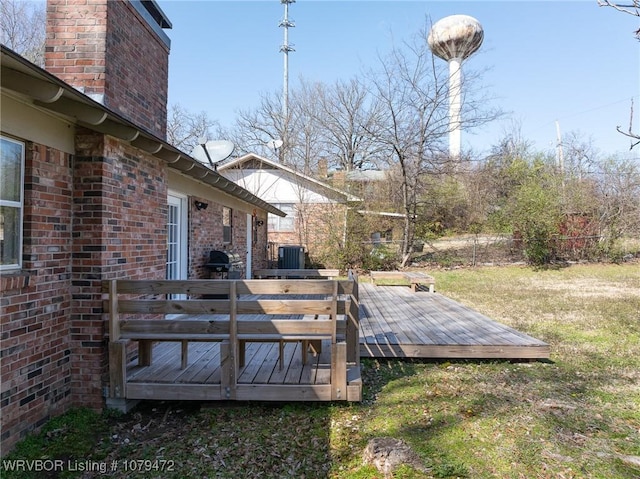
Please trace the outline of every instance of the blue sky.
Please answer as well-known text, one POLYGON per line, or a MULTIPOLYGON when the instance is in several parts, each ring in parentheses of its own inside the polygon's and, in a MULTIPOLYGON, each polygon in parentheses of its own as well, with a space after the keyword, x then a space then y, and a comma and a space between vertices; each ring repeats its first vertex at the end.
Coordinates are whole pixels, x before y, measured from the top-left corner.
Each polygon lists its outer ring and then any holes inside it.
MULTIPOLYGON (((519 124, 524 137, 540 149, 553 149, 556 137, 556 119, 563 134, 578 132, 605 153, 627 152, 630 141, 615 131, 617 124, 628 129, 630 100, 635 100, 634 130, 640 130, 640 44, 632 34, 640 25, 640 18, 598 6, 596 0, 558 1, 446 1, 346 1, 298 0, 289 7, 289 17, 297 25, 289 31, 289 40, 296 51, 289 54, 289 85, 293 90, 301 77, 308 81, 332 83, 338 78, 347 79, 377 64, 377 55, 406 40, 425 25, 428 16, 433 23, 451 14, 469 14, 479 20, 485 31, 484 43, 478 53, 468 60, 469 69, 489 69, 481 79, 489 95, 495 98, 494 105, 512 114, 508 117, 471 134, 463 134, 463 147, 484 153, 510 130, 513 120, 519 124)), ((174 27, 166 32, 172 40, 170 60, 169 103, 177 103, 194 112, 203 111, 226 127, 232 124, 238 110, 257 107, 262 93, 283 91, 283 55, 279 52, 284 29, 277 27, 285 12, 279 0, 244 1, 186 0, 157 0, 174 27)))

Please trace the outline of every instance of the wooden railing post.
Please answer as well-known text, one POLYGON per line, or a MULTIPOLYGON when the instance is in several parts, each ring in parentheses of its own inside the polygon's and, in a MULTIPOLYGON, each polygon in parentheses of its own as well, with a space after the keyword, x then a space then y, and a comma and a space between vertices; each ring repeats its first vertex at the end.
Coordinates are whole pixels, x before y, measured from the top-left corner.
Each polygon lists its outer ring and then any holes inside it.
POLYGON ((337 303, 339 283, 336 279, 333 283, 332 308, 331 315, 333 322, 333 327, 331 345, 331 396, 332 400, 347 400, 347 341, 337 341, 337 303))
POLYGON ((349 300, 349 306, 346 319, 347 319, 346 330, 347 354, 347 361, 358 364, 360 364, 359 337, 359 301, 358 278, 356 274, 351 271, 349 273, 349 279, 352 283, 352 291, 349 300))
POLYGON ((331 350, 331 396, 332 400, 347 400, 347 351, 346 342, 341 341, 339 342, 333 342, 331 350))
POLYGON ((221 395, 227 399, 236 399, 238 367, 238 354, 237 325, 237 281, 229 281, 229 300, 230 304, 229 321, 229 337, 228 341, 223 341, 220 346, 221 358, 221 395))
POLYGON ((118 309, 118 304, 117 281, 118 280, 114 279, 109 282, 109 341, 116 341, 120 340, 120 329, 118 309))
POLYGON ((128 342, 123 340, 113 341, 109 340, 109 397, 114 398, 126 398, 126 354, 128 342))
POLYGON ((120 327, 118 303, 117 280, 114 279, 109 282, 109 340, 108 348, 109 360, 109 398, 126 398, 126 363, 127 347, 128 341, 124 341, 120 339, 120 327))
POLYGON ((153 341, 147 340, 138 340, 138 364, 141 366, 150 366, 152 362, 153 350, 153 341))
POLYGON ((337 315, 338 307, 337 309, 338 291, 339 283, 337 280, 333 280, 332 302, 331 309, 331 318, 333 322, 332 344, 336 342, 337 328, 337 315))

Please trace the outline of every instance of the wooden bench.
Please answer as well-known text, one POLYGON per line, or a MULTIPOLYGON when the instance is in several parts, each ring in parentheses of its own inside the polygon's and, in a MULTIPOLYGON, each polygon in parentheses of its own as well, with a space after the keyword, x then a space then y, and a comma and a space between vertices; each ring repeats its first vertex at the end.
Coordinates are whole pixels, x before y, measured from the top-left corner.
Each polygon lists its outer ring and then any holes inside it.
POLYGON ((428 287, 429 292, 435 292, 435 279, 429 275, 419 272, 386 271, 371 271, 370 276, 375 285, 377 280, 381 280, 404 281, 408 282, 410 287, 413 292, 416 292, 420 286, 425 285, 428 287))
MULTIPOLYGON (((282 369, 284 357, 284 347, 286 342, 300 342, 302 346, 302 360, 303 366, 307 361, 307 354, 310 348, 314 355, 322 352, 322 340, 329 340, 335 344, 337 337, 338 297, 338 281, 328 282, 317 283, 318 288, 309 289, 306 294, 312 294, 331 297, 327 300, 321 299, 289 300, 286 314, 303 314, 304 318, 295 320, 296 331, 290 329, 291 319, 280 320, 275 319, 269 320, 269 329, 244 329, 245 321, 240 321, 238 325, 239 355, 239 365, 244 367, 246 342, 275 342, 279 344, 279 368, 282 369)), ((270 314, 270 310, 266 309, 260 314, 270 314)))
MULTIPOLYGON (((280 279, 334 279, 338 277, 340 273, 338 269, 261 269, 253 271, 253 276, 260 279, 269 279, 273 278, 280 279)), ((280 368, 282 368, 282 363, 284 354, 283 351, 285 342, 302 342, 303 364, 306 364, 307 357, 306 353, 310 347, 314 355, 321 352, 321 341, 317 340, 312 341, 292 337, 279 339, 280 368)), ((260 341, 265 342, 269 339, 254 339, 253 341, 260 341)), ((240 349, 241 355, 244 350, 244 344, 240 349)), ((244 361, 244 357, 241 357, 241 366, 244 361)), ((318 319, 317 314, 315 319, 318 319)))
POLYGON ((143 366, 151 365, 153 342, 161 341, 181 343, 181 369, 187 368, 188 360, 188 343, 196 341, 238 343, 238 364, 243 367, 245 358, 245 343, 250 342, 279 342, 279 362, 282 369, 284 342, 303 342, 303 364, 310 345, 314 345, 313 352, 319 352, 323 339, 335 344, 338 337, 345 338, 347 320, 338 318, 338 312, 343 315, 349 310, 348 301, 338 301, 339 282, 327 280, 298 280, 294 282, 283 280, 230 281, 226 280, 191 281, 138 281, 114 280, 105 283, 104 291, 110 293, 104 311, 109 313, 110 342, 123 341, 138 341, 138 363, 143 366), (142 297, 121 299, 119 295, 170 295, 179 293, 198 296, 212 294, 226 296, 230 299, 171 299, 142 297), (179 319, 122 319, 120 315, 164 316, 168 314, 185 315, 179 319), (303 295, 313 299, 288 299, 292 295, 303 295), (271 299, 254 299, 266 294, 271 299))

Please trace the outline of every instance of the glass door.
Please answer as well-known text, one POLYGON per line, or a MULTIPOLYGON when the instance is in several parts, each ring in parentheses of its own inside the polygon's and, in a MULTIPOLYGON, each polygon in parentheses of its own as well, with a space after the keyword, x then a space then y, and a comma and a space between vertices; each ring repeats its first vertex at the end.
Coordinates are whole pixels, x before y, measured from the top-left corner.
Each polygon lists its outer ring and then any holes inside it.
POLYGON ((187 242, 186 197, 175 194, 168 194, 168 201, 167 247, 166 279, 178 280, 187 278, 187 242))

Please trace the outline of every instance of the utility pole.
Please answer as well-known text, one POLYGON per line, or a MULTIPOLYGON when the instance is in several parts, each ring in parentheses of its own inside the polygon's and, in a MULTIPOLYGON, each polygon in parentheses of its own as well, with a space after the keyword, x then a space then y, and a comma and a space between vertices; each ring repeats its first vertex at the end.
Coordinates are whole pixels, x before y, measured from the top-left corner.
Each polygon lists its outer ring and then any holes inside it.
POLYGON ((562 141, 560 129, 560 125, 558 120, 556 120, 556 127, 557 141, 556 146, 557 164, 561 177, 562 187, 564 192, 565 185, 564 166, 564 157, 562 141))
POLYGON ((279 23, 279 27, 284 28, 284 41, 279 50, 284 54, 284 68, 282 108, 283 108, 283 138, 284 148, 281 149, 281 163, 285 163, 285 155, 289 148, 288 137, 289 116, 288 99, 288 53, 296 50, 289 44, 288 35, 288 29, 291 27, 295 27, 295 23, 288 18, 288 13, 289 5, 296 2, 293 0, 280 0, 284 7, 284 19, 279 23))

